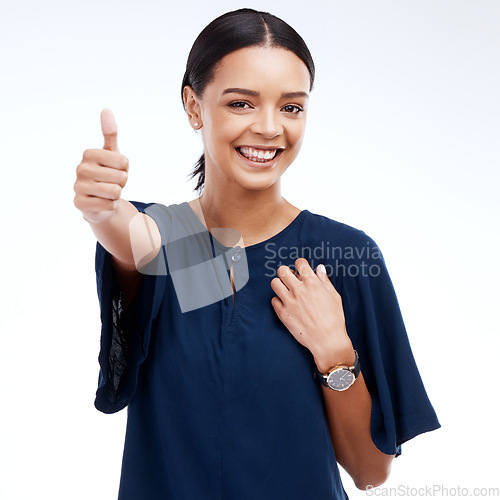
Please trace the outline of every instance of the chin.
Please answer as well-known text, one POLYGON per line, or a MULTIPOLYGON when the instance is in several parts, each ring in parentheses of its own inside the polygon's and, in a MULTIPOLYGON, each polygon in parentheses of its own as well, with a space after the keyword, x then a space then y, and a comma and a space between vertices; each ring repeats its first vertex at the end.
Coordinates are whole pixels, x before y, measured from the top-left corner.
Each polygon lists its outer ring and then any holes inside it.
POLYGON ((232 178, 233 183, 239 186, 240 188, 253 191, 263 191, 273 187, 280 184, 280 177, 278 177, 261 174, 257 176, 236 176, 232 178))

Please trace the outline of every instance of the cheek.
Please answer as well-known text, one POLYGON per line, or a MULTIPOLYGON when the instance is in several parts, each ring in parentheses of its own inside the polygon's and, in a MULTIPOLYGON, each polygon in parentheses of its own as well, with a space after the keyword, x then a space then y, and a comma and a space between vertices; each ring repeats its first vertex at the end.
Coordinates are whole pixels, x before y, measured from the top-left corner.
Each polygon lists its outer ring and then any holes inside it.
POLYGON ((305 121, 301 120, 289 127, 289 133, 288 135, 290 143, 297 147, 301 146, 305 133, 305 121))
POLYGON ((221 131, 225 137, 232 138, 230 137, 236 138, 243 132, 249 128, 252 122, 250 117, 240 116, 231 113, 227 113, 220 122, 219 126, 221 131))
POLYGON ((238 123, 232 123, 232 121, 225 118, 220 121, 212 120, 209 127, 205 127, 203 138, 204 149, 214 160, 218 157, 218 161, 224 162, 231 157, 234 152, 234 148, 232 144, 241 134, 240 128, 237 128, 238 123))
POLYGON ((246 121, 239 117, 233 115, 229 113, 220 112, 213 116, 210 122, 210 132, 209 136, 214 140, 220 143, 219 146, 223 146, 222 142, 229 143, 238 138, 247 126, 246 121))
POLYGON ((207 139, 217 139, 218 136, 220 136, 226 125, 227 116, 221 110, 214 106, 204 106, 202 109, 202 114, 203 130, 207 139))

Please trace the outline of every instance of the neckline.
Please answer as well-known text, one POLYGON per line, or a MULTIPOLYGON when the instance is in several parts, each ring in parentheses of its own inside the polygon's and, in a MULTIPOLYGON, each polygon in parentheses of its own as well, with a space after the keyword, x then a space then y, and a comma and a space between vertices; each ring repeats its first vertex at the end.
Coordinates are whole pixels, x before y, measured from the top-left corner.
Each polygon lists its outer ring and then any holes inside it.
MULTIPOLYGON (((310 212, 306 209, 301 210, 289 224, 277 233, 265 240, 248 246, 242 247, 245 251, 251 250, 270 243, 274 240, 279 238, 290 230, 304 217, 306 213, 310 212)), ((189 203, 185 201, 180 205, 186 205, 188 211, 191 216, 199 226, 203 228, 203 230, 209 233, 210 237, 216 246, 222 249, 228 250, 236 247, 229 247, 224 245, 216 239, 204 224, 200 220, 197 215, 189 204, 189 203)))

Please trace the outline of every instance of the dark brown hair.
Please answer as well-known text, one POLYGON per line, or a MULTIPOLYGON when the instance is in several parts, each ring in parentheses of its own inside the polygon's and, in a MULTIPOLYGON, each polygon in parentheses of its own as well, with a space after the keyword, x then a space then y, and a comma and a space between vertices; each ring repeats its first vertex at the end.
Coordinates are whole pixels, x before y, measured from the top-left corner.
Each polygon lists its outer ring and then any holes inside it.
MULTIPOLYGON (((225 56, 233 51, 252 46, 267 46, 285 48, 296 54, 306 65, 310 75, 310 91, 313 87, 315 72, 315 66, 309 50, 303 39, 294 29, 281 19, 269 13, 244 8, 226 13, 214 20, 204 28, 195 41, 189 54, 181 89, 181 96, 184 107, 183 92, 184 86, 190 86, 199 97, 203 95, 206 85, 212 81, 217 63, 225 56)), ((198 175, 195 190, 201 193, 203 189, 205 180, 205 158, 203 153, 189 175, 190 179, 198 175)))

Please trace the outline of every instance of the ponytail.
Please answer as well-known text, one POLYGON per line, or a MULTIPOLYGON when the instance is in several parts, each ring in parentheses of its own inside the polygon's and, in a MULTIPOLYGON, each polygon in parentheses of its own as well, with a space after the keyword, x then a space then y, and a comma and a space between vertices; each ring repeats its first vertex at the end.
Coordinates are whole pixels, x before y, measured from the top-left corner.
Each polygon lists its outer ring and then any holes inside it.
POLYGON ((205 179, 205 159, 204 154, 202 154, 195 165, 189 176, 190 180, 198 175, 197 183, 195 189, 200 195, 204 187, 205 179))

